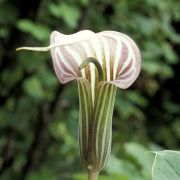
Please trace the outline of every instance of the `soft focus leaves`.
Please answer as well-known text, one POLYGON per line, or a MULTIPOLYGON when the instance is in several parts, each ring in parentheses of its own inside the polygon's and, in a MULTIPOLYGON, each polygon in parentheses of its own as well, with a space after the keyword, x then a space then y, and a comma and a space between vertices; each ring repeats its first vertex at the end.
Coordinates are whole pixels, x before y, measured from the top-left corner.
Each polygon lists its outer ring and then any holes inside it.
POLYGON ((49 39, 50 29, 47 27, 39 23, 35 23, 29 20, 25 19, 20 19, 22 20, 18 21, 17 26, 22 32, 29 33, 33 37, 39 40, 43 41, 43 40, 45 41, 49 39))
POLYGON ((126 145, 125 143, 125 148, 127 153, 133 157, 141 167, 141 171, 143 175, 143 177, 147 179, 151 179, 150 171, 152 166, 153 161, 153 157, 151 152, 147 151, 149 150, 140 145, 135 143, 127 143, 126 145))
POLYGON ((80 17, 80 12, 79 8, 78 8, 75 6, 69 5, 65 3, 61 3, 57 4, 50 4, 49 9, 50 11, 55 17, 62 18, 67 25, 71 28, 75 28, 77 26, 78 20, 80 17))
POLYGON ((166 149, 179 149, 180 129, 180 56, 180 2, 176 0, 135 0, 131 1, 123 0, 107 0, 97 1, 79 0, 75 1, 69 0, 48 0, 44 1, 34 0, 30 1, 18 0, 0 0, 0 180, 25 179, 31 180, 35 179, 60 180, 86 179, 85 172, 80 162, 78 147, 78 114, 79 108, 77 86, 75 81, 65 85, 60 84, 54 72, 50 52, 33 52, 29 51, 15 52, 16 48, 22 46, 48 46, 51 31, 56 30, 66 34, 70 34, 83 29, 89 29, 96 32, 106 30, 116 30, 127 34, 136 41, 141 51, 142 59, 142 70, 135 84, 127 90, 118 89, 113 117, 112 154, 106 168, 101 174, 100 180, 117 180, 121 179, 128 180, 151 180, 150 170, 153 154, 149 151, 156 151, 166 149))
POLYGON ((30 96, 34 98, 42 98, 44 97, 44 93, 42 85, 40 80, 34 77, 30 77, 32 78, 27 79, 25 83, 24 84, 24 91, 30 96))
POLYGON ((126 155, 129 157, 125 160, 126 159, 119 159, 119 158, 112 155, 110 158, 110 159, 106 168, 106 170, 110 177, 108 178, 115 179, 132 180, 130 179, 139 180, 145 180, 143 179, 150 180, 151 178, 151 169, 153 161, 153 154, 149 152, 146 148, 139 144, 131 142, 128 143, 126 143, 124 147, 125 149, 126 155))

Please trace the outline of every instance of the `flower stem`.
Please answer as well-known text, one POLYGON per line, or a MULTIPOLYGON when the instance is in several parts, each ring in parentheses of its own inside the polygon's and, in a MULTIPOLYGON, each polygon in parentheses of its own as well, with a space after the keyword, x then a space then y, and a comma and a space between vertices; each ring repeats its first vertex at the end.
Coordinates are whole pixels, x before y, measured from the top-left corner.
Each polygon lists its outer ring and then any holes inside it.
POLYGON ((99 172, 95 171, 88 171, 88 180, 98 180, 99 172))
POLYGON ((94 64, 96 67, 98 71, 99 77, 99 81, 103 81, 104 79, 103 74, 103 70, 101 66, 101 65, 98 60, 93 57, 87 57, 89 58, 85 59, 79 67, 80 70, 86 67, 90 62, 94 64))

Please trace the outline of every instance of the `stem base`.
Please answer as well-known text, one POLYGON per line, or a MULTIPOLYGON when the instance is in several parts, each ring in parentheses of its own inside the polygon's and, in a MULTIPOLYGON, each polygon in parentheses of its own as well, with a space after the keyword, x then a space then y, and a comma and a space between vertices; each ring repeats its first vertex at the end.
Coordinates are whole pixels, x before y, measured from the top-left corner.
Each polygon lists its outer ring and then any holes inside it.
POLYGON ((88 171, 88 180, 98 180, 99 172, 95 171, 88 171))

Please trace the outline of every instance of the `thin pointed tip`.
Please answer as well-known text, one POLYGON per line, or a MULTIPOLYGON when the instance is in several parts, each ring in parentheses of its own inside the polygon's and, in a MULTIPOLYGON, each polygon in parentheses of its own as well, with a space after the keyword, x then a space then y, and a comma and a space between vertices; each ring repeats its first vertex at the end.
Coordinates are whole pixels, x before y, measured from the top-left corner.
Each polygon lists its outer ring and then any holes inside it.
POLYGON ((19 51, 24 49, 23 48, 16 48, 15 51, 19 51))
POLYGON ((46 52, 50 50, 52 48, 58 47, 62 45, 58 43, 57 44, 53 44, 49 46, 45 47, 21 47, 16 49, 16 51, 25 50, 33 51, 46 52))
POLYGON ((15 49, 17 50, 15 51, 28 50, 32 50, 32 51, 36 49, 32 47, 33 48, 29 47, 20 47, 15 49))
POLYGON ((19 47, 21 48, 16 48, 16 51, 24 50, 35 51, 39 51, 44 52, 49 51, 50 48, 48 47, 19 47))

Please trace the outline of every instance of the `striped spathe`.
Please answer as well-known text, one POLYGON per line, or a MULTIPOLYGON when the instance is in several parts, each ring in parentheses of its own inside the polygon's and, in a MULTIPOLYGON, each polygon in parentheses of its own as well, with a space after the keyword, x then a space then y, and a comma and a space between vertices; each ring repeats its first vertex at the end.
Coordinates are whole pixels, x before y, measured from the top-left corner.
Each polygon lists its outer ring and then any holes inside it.
POLYGON ((128 36, 122 33, 113 31, 104 31, 97 33, 88 30, 84 30, 77 33, 70 35, 65 35, 56 31, 53 31, 50 38, 50 42, 51 46, 55 46, 50 49, 53 61, 54 68, 57 76, 61 83, 66 83, 72 80, 77 78, 82 77, 90 81, 92 94, 93 98, 95 93, 95 86, 98 80, 98 74, 94 64, 90 64, 85 68, 81 70, 79 68, 80 64, 88 57, 93 57, 97 59, 102 67, 104 76, 104 81, 108 81, 110 83, 115 85, 120 88, 125 89, 129 87, 136 79, 140 73, 141 63, 141 58, 139 49, 134 41, 128 36))

